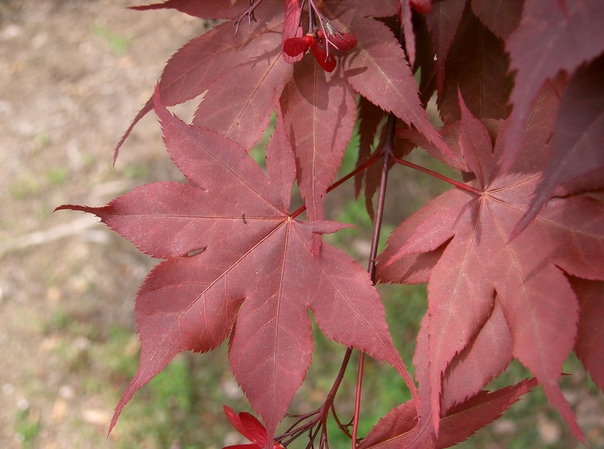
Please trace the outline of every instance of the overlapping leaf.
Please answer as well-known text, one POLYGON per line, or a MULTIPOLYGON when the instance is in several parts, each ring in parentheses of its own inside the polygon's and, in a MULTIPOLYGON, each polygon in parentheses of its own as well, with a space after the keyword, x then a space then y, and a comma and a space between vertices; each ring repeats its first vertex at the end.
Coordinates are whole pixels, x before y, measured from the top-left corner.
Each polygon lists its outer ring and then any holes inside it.
POLYGON ((450 150, 431 124, 426 112, 423 108, 417 92, 417 84, 406 61, 404 53, 397 40, 387 26, 375 20, 357 16, 350 25, 350 31, 358 38, 358 52, 345 59, 344 64, 348 81, 354 90, 384 110, 394 114, 406 123, 415 127, 442 153, 450 153, 450 150))
MULTIPOLYGON (((458 88, 460 90, 469 109, 475 117, 482 118, 505 119, 509 114, 508 100, 513 84, 512 77, 508 75, 509 63, 509 56, 505 53, 503 42, 499 39, 474 16, 471 9, 467 8, 464 13, 455 36, 446 56, 445 72, 438 100, 440 116, 447 123, 459 120, 460 114, 457 97, 458 88)), ((436 60, 437 67, 444 64, 436 60)))
POLYGON ((462 18, 467 0, 436 1, 426 19, 436 58, 435 64, 436 68, 436 76, 438 92, 441 96, 444 90, 445 72, 445 64, 448 57, 448 53, 462 18))
MULTIPOLYGON (((544 386, 547 396, 560 412, 578 438, 582 436, 573 415, 557 384, 562 364, 575 342, 580 305, 564 273, 590 279, 604 279, 604 203, 599 196, 579 195, 552 200, 522 234, 511 240, 514 228, 527 209, 549 152, 547 145, 556 108, 547 107, 555 100, 555 93, 547 91, 541 96, 522 137, 522 147, 527 150, 508 174, 502 172, 503 143, 498 138, 494 151, 487 128, 471 115, 463 102, 459 138, 461 151, 476 179, 468 184, 476 191, 450 190, 420 210, 417 220, 413 218, 414 230, 404 223, 392 235, 388 249, 379 257, 381 280, 405 282, 429 277, 429 341, 427 357, 430 361, 428 377, 432 416, 440 416, 442 409, 443 379, 456 356, 466 350, 493 318, 496 307, 501 307, 511 338, 511 354, 529 368, 544 386)), ((487 339, 492 351, 501 351, 501 341, 492 335, 487 339)), ((497 372, 490 364, 475 367, 497 372)))
POLYGON ((229 353, 232 370, 254 408, 263 417, 270 440, 292 397, 302 381, 310 364, 313 347, 309 309, 325 335, 346 346, 355 347, 391 364, 408 379, 405 367, 392 343, 384 317, 384 309, 366 271, 345 254, 328 245, 318 254, 313 254, 311 244, 314 235, 336 231, 346 225, 332 222, 299 222, 290 217, 288 207, 295 173, 294 156, 279 112, 277 128, 267 148, 268 179, 242 147, 216 133, 183 123, 164 108, 158 88, 154 97, 155 109, 162 125, 165 144, 173 160, 192 184, 156 183, 140 187, 99 208, 69 205, 59 207, 93 213, 114 230, 133 242, 143 252, 165 260, 154 268, 140 289, 136 301, 136 318, 142 342, 139 369, 118 404, 112 426, 133 393, 163 369, 178 352, 188 350, 203 352, 214 349, 230 334, 229 353))
POLYGON ((524 3, 524 0, 495 1, 487 0, 471 0, 471 8, 474 13, 495 35, 501 39, 506 39, 517 27, 520 19, 524 3))
POLYGON ((580 314, 579 329, 577 339, 575 346, 575 352, 589 373, 595 384, 602 390, 604 390, 604 358, 602 358, 602 348, 604 345, 604 328, 602 324, 604 321, 604 282, 598 281, 588 281, 575 278, 572 282, 573 287, 579 297, 580 305, 580 314))
POLYGON ((534 100, 540 88, 546 80, 553 80, 561 70, 571 75, 582 64, 594 59, 604 52, 604 11, 601 0, 569 0, 552 2, 546 6, 539 0, 526 0, 524 6, 519 27, 507 38, 506 47, 510 55, 512 71, 516 71, 515 85, 511 95, 513 107, 510 124, 505 136, 506 146, 505 166, 510 168, 518 152, 523 129, 530 116, 534 100))
MULTIPOLYGON (((425 315, 418 337, 414 363, 416 367, 416 375, 420 380, 419 390, 421 403, 418 411, 410 401, 398 406, 383 417, 374 427, 360 445, 360 449, 376 448, 385 449, 438 449, 450 447, 468 438, 481 428, 495 420, 524 394, 537 384, 534 378, 522 381, 515 385, 491 392, 479 389, 474 392, 471 387, 467 389, 468 395, 457 402, 449 395, 456 390, 448 389, 443 392, 443 402, 448 404, 443 410, 438 435, 433 434, 433 417, 430 405, 430 385, 426 380, 430 362, 427 356, 429 323, 430 317, 425 315)), ((457 358, 458 366, 471 367, 472 363, 467 363, 465 358, 461 355, 457 358)), ((470 371, 453 375, 460 381, 467 380, 462 377, 470 371)))
POLYGON ((352 134, 356 117, 356 99, 345 78, 337 75, 333 76, 325 72, 313 58, 307 57, 295 65, 294 80, 288 85, 281 100, 288 131, 292 137, 298 168, 298 182, 301 193, 307 205, 308 216, 313 220, 323 220, 323 199, 329 186, 333 182, 352 134))
POLYGON ((519 232, 531 221, 550 198, 557 187, 565 185, 563 190, 566 195, 596 188, 604 188, 604 109, 604 55, 577 72, 563 92, 551 141, 551 156, 540 183, 536 191, 530 208, 518 227, 519 232))
MULTIPOLYGON (((267 0, 262 3, 262 14, 257 16, 258 20, 245 25, 237 35, 232 22, 225 22, 212 30, 192 40, 176 52, 168 62, 162 74, 159 85, 162 100, 169 106, 180 104, 206 93, 195 116, 194 123, 222 133, 245 147, 250 148, 260 137, 270 119, 273 109, 272 99, 279 94, 292 75, 294 68, 283 59, 281 51, 281 32, 283 28, 283 3, 278 0, 267 0)), ((198 8, 192 3, 173 1, 159 6, 168 8, 185 9, 188 13, 201 15, 207 13, 204 17, 213 17, 227 7, 216 2, 198 8)), ((116 148, 116 157, 119 149, 134 127, 153 107, 151 98, 137 115, 116 148)), ((242 13, 236 8, 228 16, 234 17, 242 13)), ((250 5, 244 1, 238 1, 239 6, 250 5)))

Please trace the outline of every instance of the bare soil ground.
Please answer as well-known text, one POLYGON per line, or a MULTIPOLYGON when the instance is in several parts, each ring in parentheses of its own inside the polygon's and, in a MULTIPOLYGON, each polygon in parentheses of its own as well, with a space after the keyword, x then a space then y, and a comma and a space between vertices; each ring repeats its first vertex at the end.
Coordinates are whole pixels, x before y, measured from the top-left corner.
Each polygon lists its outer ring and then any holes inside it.
MULTIPOLYGON (((142 120, 124 147, 116 166, 112 167, 113 148, 140 107, 147 101, 166 60, 178 47, 205 29, 202 22, 172 11, 134 12, 124 8, 138 2, 126 0, 0 0, 0 297, 0 449, 122 448, 131 428, 118 426, 108 439, 105 432, 117 400, 128 379, 129 371, 113 365, 111 352, 135 360, 138 341, 134 335, 133 302, 138 286, 154 263, 88 216, 68 211, 51 213, 56 206, 67 203, 100 205, 135 186, 154 180, 181 179, 164 152, 159 129, 152 115, 142 120)), ((602 443, 604 423, 602 396, 579 387, 571 398, 591 442, 602 443)), ((544 411, 535 419, 546 448, 560 440, 560 426, 544 411)), ((142 435, 131 448, 180 447, 177 441, 150 442, 142 435)), ((227 379, 220 384, 222 396, 238 396, 227 379)), ((210 414, 201 417, 207 430, 214 425, 210 414)), ((500 432, 514 432, 513 422, 500 432)), ((205 359, 206 367, 212 365, 212 359, 205 359)), ((213 412, 221 413, 218 403, 213 412)), ((196 441, 206 441, 203 434, 196 441)))
MULTIPOLYGON (((139 13, 124 8, 137 2, 125 0, 2 0, 0 4, 0 271, 0 448, 111 448, 119 437, 119 430, 108 440, 105 432, 115 404, 115 395, 107 395, 107 390, 121 391, 125 379, 97 378, 109 372, 97 355, 109 341, 116 328, 134 331, 133 298, 152 262, 96 223, 97 219, 71 212, 51 213, 56 206, 66 203, 101 205, 117 195, 151 179, 167 179, 179 176, 167 161, 156 122, 152 116, 142 121, 127 143, 115 167, 111 166, 113 148, 139 108, 149 97, 166 60, 180 46, 205 28, 199 21, 175 12, 139 13), (103 385, 93 388, 85 383, 94 379, 103 385)), ((137 338, 121 349, 136 356, 137 338)))

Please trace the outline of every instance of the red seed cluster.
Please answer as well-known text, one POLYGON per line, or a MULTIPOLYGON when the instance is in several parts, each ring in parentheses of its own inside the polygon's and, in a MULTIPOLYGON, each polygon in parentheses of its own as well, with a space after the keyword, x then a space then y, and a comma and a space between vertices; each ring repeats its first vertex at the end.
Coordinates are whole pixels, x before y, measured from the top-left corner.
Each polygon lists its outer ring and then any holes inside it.
POLYGON ((350 33, 336 33, 326 36, 323 30, 319 30, 313 34, 308 34, 302 37, 295 37, 287 39, 284 43, 283 50, 287 55, 294 57, 310 51, 323 69, 328 72, 332 72, 336 66, 336 61, 330 48, 343 52, 353 49, 357 44, 356 38, 350 33))

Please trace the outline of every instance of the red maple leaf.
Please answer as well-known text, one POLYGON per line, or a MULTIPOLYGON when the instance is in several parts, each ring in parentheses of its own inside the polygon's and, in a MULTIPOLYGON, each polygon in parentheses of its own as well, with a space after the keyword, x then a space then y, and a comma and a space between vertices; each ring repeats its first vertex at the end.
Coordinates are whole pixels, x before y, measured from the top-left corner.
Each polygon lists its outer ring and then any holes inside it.
POLYGON ((394 366, 413 389, 411 380, 392 342, 384 316, 384 308, 367 272, 346 254, 326 244, 318 255, 312 251, 312 242, 317 235, 334 232, 348 225, 324 221, 299 222, 289 211, 291 191, 295 177, 294 155, 278 108, 276 129, 267 148, 267 176, 240 145, 214 132, 185 124, 166 110, 157 88, 154 96, 155 108, 163 130, 164 141, 172 159, 188 179, 190 184, 157 183, 139 187, 101 207, 65 205, 58 208, 94 213, 111 228, 133 242, 142 252, 165 260, 152 270, 138 292, 136 303, 136 318, 141 340, 139 369, 118 404, 111 427, 135 391, 160 372, 178 352, 189 350, 203 352, 214 349, 230 335, 229 354, 232 371, 254 408, 263 419, 270 439, 310 366, 313 345, 310 310, 318 326, 329 337, 345 346, 357 348, 394 366))
MULTIPOLYGON (((387 249, 379 258, 379 274, 382 280, 398 282, 423 282, 428 280, 428 353, 415 355, 430 360, 425 380, 416 372, 421 388, 422 382, 428 383, 432 416, 438 417, 445 408, 442 397, 446 392, 461 398, 469 394, 467 382, 446 384, 457 356, 467 350, 476 355, 472 345, 479 345, 486 358, 474 365, 473 391, 481 387, 503 369, 513 355, 529 369, 543 385, 550 402, 556 406, 577 437, 583 438, 571 409, 557 384, 562 364, 575 344, 580 307, 576 294, 571 287, 567 275, 588 279, 604 279, 604 203, 602 196, 588 193, 552 199, 521 234, 512 239, 515 227, 528 208, 549 152, 548 142, 555 116, 557 98, 554 92, 545 89, 540 96, 522 137, 520 155, 513 170, 506 173, 501 169, 504 152, 502 139, 497 139, 493 149, 491 136, 483 123, 472 116, 460 97, 461 119, 459 130, 459 147, 475 179, 436 198, 393 232, 387 249)), ((492 132, 499 134, 497 123, 491 122, 492 132)), ((438 430, 439 420, 434 419, 434 428, 438 430)))

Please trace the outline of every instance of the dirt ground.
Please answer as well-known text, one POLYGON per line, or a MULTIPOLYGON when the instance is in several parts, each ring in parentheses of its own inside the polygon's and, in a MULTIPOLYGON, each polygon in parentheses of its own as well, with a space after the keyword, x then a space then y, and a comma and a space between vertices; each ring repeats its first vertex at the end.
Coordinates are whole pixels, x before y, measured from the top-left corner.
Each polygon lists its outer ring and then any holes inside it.
MULTIPOLYGON (((152 116, 145 119, 130 137, 116 166, 112 166, 112 149, 138 110, 149 97, 166 60, 178 48, 205 28, 199 21, 173 11, 142 13, 124 9, 137 2, 125 0, 0 0, 0 10, 0 272, 0 447, 8 449, 27 447, 47 449, 80 448, 112 448, 120 433, 106 439, 107 424, 112 414, 116 397, 105 394, 116 385, 106 382, 105 388, 89 389, 83 383, 105 372, 91 354, 109 340, 115 328, 134 330, 133 298, 152 262, 96 222, 95 218, 68 211, 51 213, 56 206, 66 203, 101 205, 117 195, 149 180, 178 178, 162 148, 159 129, 152 116)), ((136 354, 136 338, 126 350, 136 354)), ((118 379, 117 393, 126 385, 118 379)))
MULTIPOLYGON (((0 293, 0 448, 14 449, 117 448, 119 439, 126 431, 119 428, 107 439, 106 428, 128 376, 103 378, 108 372, 102 348, 114 348, 116 329, 134 335, 133 301, 138 287, 153 263, 130 245, 98 224, 96 218, 69 211, 51 213, 56 206, 67 203, 102 205, 119 194, 152 180, 181 179, 164 152, 157 123, 150 115, 139 124, 124 147, 116 166, 112 166, 113 147, 150 94, 165 62, 176 49, 206 28, 201 22, 173 11, 135 12, 124 8, 138 2, 125 0, 0 0, 0 293)), ((580 390, 573 400, 582 423, 590 429, 592 441, 603 441, 602 396, 580 390)), ((547 431, 549 425, 552 445, 559 437, 560 428, 544 415, 536 420, 547 431)), ((119 349, 125 356, 136 358, 137 338, 132 335, 119 349)), ((132 447, 148 448, 157 446, 141 444, 132 447)), ((162 447, 180 448, 176 442, 162 447)))

